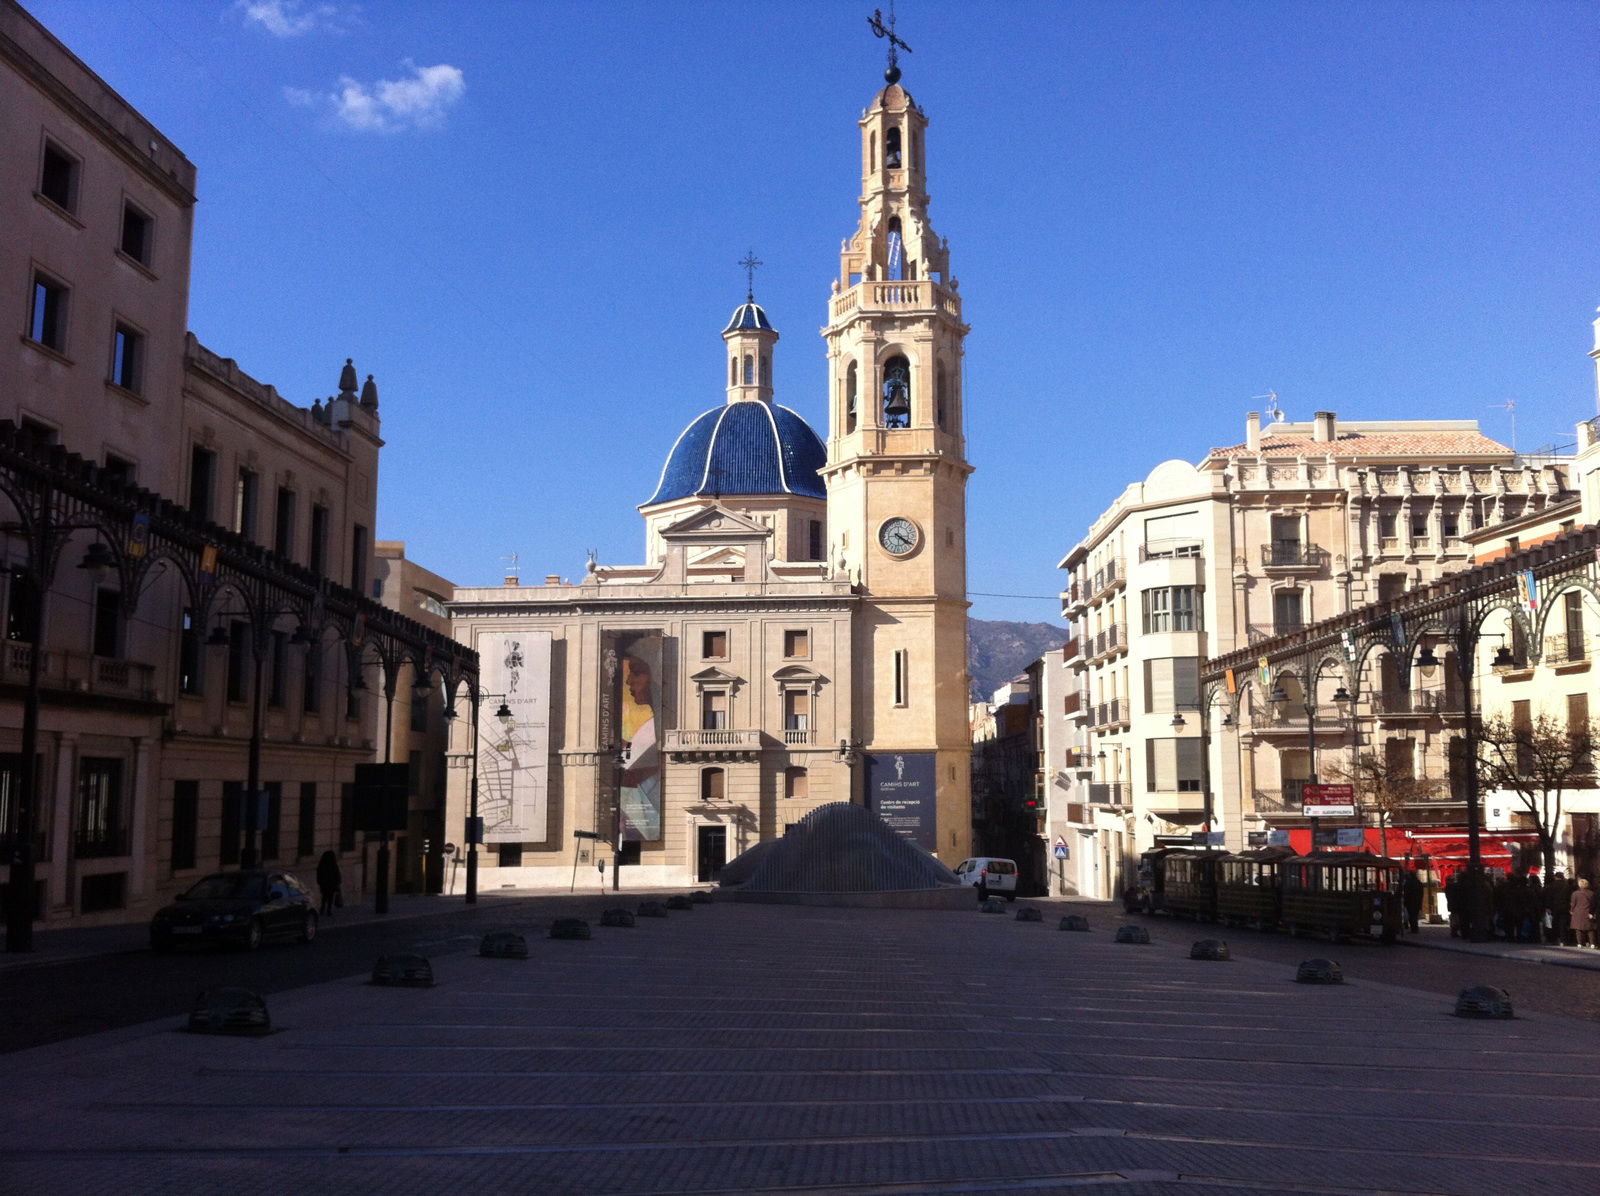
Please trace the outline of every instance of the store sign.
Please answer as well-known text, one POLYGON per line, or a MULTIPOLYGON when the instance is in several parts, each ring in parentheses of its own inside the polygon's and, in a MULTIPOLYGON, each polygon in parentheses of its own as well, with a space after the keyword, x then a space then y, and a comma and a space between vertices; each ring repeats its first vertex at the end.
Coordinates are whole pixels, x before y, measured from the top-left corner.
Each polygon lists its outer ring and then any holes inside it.
POLYGON ((1308 817, 1350 817, 1355 815, 1354 790, 1351 784, 1328 784, 1308 783, 1303 786, 1303 814, 1308 817))

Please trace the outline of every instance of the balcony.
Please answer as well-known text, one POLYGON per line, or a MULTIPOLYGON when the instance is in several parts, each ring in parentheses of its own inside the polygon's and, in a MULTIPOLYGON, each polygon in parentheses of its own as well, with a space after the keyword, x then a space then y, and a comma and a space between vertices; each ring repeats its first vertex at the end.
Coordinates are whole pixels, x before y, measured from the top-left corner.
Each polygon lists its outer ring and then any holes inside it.
POLYGON ((1080 640, 1076 637, 1072 637, 1061 647, 1061 658, 1063 665, 1077 658, 1080 654, 1081 647, 1080 640))
POLYGON ((1261 547, 1261 566, 1266 572, 1278 574, 1313 574, 1328 566, 1330 557, 1327 551, 1315 545, 1296 540, 1276 540, 1261 547))
POLYGON ((1200 558, 1202 546, 1199 540, 1166 539, 1153 542, 1140 546, 1138 557, 1140 563, 1155 560, 1186 559, 1200 558))
POLYGON ((1259 789, 1254 790, 1255 810, 1264 814, 1284 814, 1303 815, 1302 788, 1303 782, 1298 782, 1288 789, 1259 789))
POLYGON ((923 280, 866 280, 835 296, 831 304, 831 316, 836 320, 852 312, 896 311, 937 307, 959 323, 961 319, 961 305, 959 295, 938 282, 923 280))
POLYGON ((1248 624, 1246 629, 1247 641, 1251 645, 1282 636, 1303 631, 1306 625, 1302 620, 1285 620, 1271 625, 1248 624))
POLYGON ((1064 770, 1084 770, 1092 767, 1093 761, 1092 754, 1085 749, 1068 749, 1064 755, 1064 770))
POLYGON ((1071 716, 1077 714, 1083 709, 1084 697, 1081 691, 1077 691, 1066 694, 1063 705, 1063 716, 1071 716))
POLYGON ((1115 783, 1090 783, 1090 804, 1125 808, 1131 804, 1131 793, 1129 784, 1119 782, 1115 783))
POLYGON ((75 834, 73 844, 73 856, 78 859, 104 858, 125 856, 129 854, 130 837, 127 828, 99 828, 91 831, 80 830, 75 834))
POLYGON ((762 748, 762 732, 752 729, 677 729, 666 731, 662 750, 669 756, 679 760, 756 759, 762 748))
POLYGON ((790 728, 783 731, 783 740, 786 746, 814 746, 816 741, 816 732, 810 729, 790 728))
POLYGON ((1114 559, 1107 562, 1092 577, 1087 587, 1087 595, 1091 602, 1113 588, 1125 583, 1126 571, 1121 559, 1114 559))
MULTIPOLYGON (((100 698, 149 702, 157 700, 154 667, 146 664, 58 649, 45 649, 40 664, 40 684, 46 693, 87 695, 100 698)), ((0 655, 0 683, 27 685, 32 648, 26 643, 7 641, 0 655)))
POLYGON ((1100 728, 1130 725, 1129 708, 1127 699, 1115 699, 1110 701, 1101 703, 1093 708, 1093 726, 1100 728))
POLYGON ((1543 657, 1543 662, 1553 666, 1573 665, 1587 662, 1589 658, 1585 635, 1581 630, 1555 634, 1545 637, 1543 657))
POLYGON ((1092 661, 1097 661, 1127 650, 1128 644, 1126 629, 1121 624, 1114 624, 1095 635, 1089 654, 1092 661))
POLYGON ((1384 692, 1374 695, 1372 699, 1373 712, 1382 718, 1389 719, 1412 717, 1432 717, 1438 715, 1464 713, 1464 704, 1459 694, 1442 691, 1407 692, 1384 692))

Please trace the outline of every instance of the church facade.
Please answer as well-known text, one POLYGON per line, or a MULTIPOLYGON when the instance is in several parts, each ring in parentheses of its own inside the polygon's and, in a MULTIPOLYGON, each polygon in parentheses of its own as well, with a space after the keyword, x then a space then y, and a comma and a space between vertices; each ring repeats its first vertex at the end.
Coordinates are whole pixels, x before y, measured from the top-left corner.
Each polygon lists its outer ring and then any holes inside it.
POLYGON ((823 333, 829 364, 826 440, 775 395, 773 361, 780 334, 751 292, 725 325, 724 400, 691 421, 672 445, 655 491, 642 505, 646 553, 642 565, 590 564, 583 581, 458 588, 449 604, 454 636, 480 652, 480 685, 451 734, 447 824, 481 836, 482 886, 587 883, 619 867, 625 888, 714 882, 723 863, 834 800, 864 804, 951 866, 969 853, 971 836, 966 654, 965 461, 961 304, 946 245, 928 223, 924 115, 893 70, 861 121, 861 223, 845 243, 823 333))

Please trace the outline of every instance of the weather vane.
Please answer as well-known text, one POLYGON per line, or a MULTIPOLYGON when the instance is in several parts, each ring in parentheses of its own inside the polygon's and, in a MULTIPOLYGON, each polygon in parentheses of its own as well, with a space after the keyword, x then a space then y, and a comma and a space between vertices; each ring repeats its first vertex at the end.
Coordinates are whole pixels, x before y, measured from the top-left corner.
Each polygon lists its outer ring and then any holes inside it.
POLYGON ((909 54, 913 49, 894 33, 895 21, 893 0, 890 1, 890 15, 886 25, 883 19, 881 9, 875 9, 873 16, 869 20, 869 26, 877 37, 888 39, 888 66, 884 76, 891 85, 898 82, 901 76, 898 64, 898 51, 903 50, 909 54))
POLYGON ((753 280, 755 270, 765 264, 760 260, 756 258, 752 248, 744 259, 737 263, 747 271, 747 302, 753 302, 753 280))

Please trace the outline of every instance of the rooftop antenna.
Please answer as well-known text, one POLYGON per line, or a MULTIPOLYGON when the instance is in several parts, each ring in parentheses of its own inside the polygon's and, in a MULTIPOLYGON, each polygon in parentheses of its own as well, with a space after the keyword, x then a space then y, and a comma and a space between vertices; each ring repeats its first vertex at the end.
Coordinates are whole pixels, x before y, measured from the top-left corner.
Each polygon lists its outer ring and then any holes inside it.
POLYGON ((912 52, 912 48, 894 33, 895 22, 894 5, 892 0, 890 4, 890 15, 886 24, 883 19, 881 9, 875 9, 873 16, 869 20, 869 26, 878 38, 886 38, 888 42, 887 65, 885 79, 891 85, 897 83, 901 77, 901 72, 898 66, 898 51, 912 52))
POLYGON ((506 556, 499 557, 507 565, 505 576, 508 584, 517 584, 519 579, 518 554, 514 552, 506 556))
POLYGON ((747 302, 754 302, 753 295, 753 280, 755 270, 765 264, 756 258, 752 248, 747 254, 746 258, 737 263, 747 271, 747 302))
POLYGON ((1273 423, 1280 423, 1284 421, 1284 414, 1278 402, 1278 396, 1275 391, 1270 390, 1260 395, 1252 396, 1252 401, 1259 400, 1266 400, 1265 410, 1273 423))
POLYGON ((1515 400, 1509 399, 1502 404, 1496 404, 1490 405, 1492 409, 1499 409, 1507 411, 1510 415, 1511 435, 1511 442, 1510 447, 1515 455, 1517 448, 1517 440, 1515 410, 1515 400))

